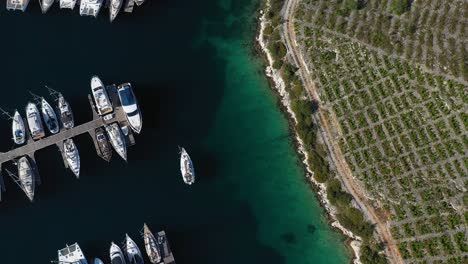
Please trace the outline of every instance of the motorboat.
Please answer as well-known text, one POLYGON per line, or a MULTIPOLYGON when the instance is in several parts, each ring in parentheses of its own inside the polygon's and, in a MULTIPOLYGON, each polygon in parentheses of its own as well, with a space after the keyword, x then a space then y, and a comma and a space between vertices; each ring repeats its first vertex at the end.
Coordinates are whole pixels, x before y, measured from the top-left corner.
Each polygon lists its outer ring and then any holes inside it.
POLYGON ((81 249, 77 243, 74 244, 69 246, 68 245, 64 248, 60 250, 58 250, 58 264, 88 264, 88 263, 81 249))
POLYGON ((105 115, 113 111, 113 108, 108 95, 105 87, 101 80, 97 76, 93 76, 91 80, 91 88, 94 99, 99 116, 100 115, 105 115))
POLYGON ((108 139, 105 133, 105 132, 104 128, 100 127, 101 128, 96 129, 96 140, 103 159, 109 162, 111 160, 112 156, 112 149, 108 139))
POLYGON ((121 131, 120 127, 117 123, 113 123, 105 126, 105 129, 108 135, 111 144, 118 154, 126 161, 127 159, 127 155, 126 142, 124 136, 121 131))
POLYGON ((130 83, 126 83, 118 86, 118 93, 120 101, 121 101, 122 107, 125 113, 130 126, 135 133, 140 133, 142 128, 142 116, 134 93, 132 87, 130 83))
POLYGON ((7 0, 6 2, 6 6, 7 10, 20 10, 23 12, 25 11, 28 5, 30 0, 7 0))
POLYGON ((58 100, 58 107, 60 114, 60 119, 62 124, 64 128, 69 129, 74 127, 74 119, 72 110, 69 104, 65 99, 61 93, 59 93, 58 100))
POLYGON ((78 150, 72 139, 66 139, 63 144, 64 152, 68 166, 73 173, 74 173, 77 178, 79 178, 80 170, 80 158, 78 150))
POLYGON ((39 111, 35 104, 30 102, 26 107, 26 113, 28 126, 30 131, 31 137, 35 140, 39 139, 45 136, 45 134, 40 115, 39 111))
POLYGON ((80 5, 80 15, 83 16, 90 16, 97 17, 102 6, 103 0, 81 0, 80 5))
POLYGON ((14 115, 12 119, 12 129, 13 139, 15 143, 16 144, 20 145, 24 143, 26 138, 25 124, 21 116, 18 111, 15 111, 14 115))
POLYGON ((60 128, 59 125, 57 117, 55 112, 49 103, 43 98, 41 100, 41 108, 42 116, 46 125, 46 126, 51 133, 54 134, 58 133, 60 128))

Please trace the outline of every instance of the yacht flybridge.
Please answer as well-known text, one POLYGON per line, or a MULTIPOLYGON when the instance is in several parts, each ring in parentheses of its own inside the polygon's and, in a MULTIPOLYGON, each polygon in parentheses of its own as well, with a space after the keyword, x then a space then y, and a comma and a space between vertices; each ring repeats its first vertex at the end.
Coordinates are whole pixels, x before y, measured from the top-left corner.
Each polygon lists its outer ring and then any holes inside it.
POLYGON ((30 0, 7 0, 6 2, 6 6, 7 10, 20 10, 23 12, 25 11, 28 5, 30 0))

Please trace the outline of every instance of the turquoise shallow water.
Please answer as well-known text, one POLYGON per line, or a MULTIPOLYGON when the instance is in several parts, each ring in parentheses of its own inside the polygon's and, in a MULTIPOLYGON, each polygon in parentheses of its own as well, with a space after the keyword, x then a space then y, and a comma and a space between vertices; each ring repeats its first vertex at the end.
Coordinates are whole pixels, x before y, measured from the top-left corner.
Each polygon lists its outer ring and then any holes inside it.
MULTIPOLYGON (((103 13, 98 20, 90 20, 55 8, 46 16, 40 15, 38 7, 33 1, 26 14, 0 12, 0 28, 9 41, 0 43, 3 51, 15 46, 15 52, 5 53, 0 65, 0 75, 4 81, 3 87, 15 87, 8 95, 0 97, 0 105, 7 108, 22 108, 29 99, 27 89, 44 94, 41 84, 46 83, 62 91, 74 107, 78 122, 84 122, 92 116, 87 106, 88 81, 91 74, 99 74, 105 82, 132 81, 144 115, 143 133, 137 137, 137 145, 129 150, 129 164, 119 161, 116 154, 110 164, 100 161, 93 152, 91 141, 86 135, 75 138, 82 160, 82 173, 79 182, 63 167, 58 152, 54 147, 38 152, 36 156, 43 183, 37 191, 35 204, 30 204, 11 181, 7 180, 7 192, 0 206, 0 225, 4 227, 0 241, 1 263, 48 263, 65 243, 79 242, 88 257, 99 256, 107 261, 107 251, 111 240, 121 242, 126 231, 142 246, 137 232, 145 221, 155 230, 166 229, 178 263, 345 263, 350 260, 340 235, 330 229, 314 194, 306 183, 288 131, 287 121, 277 106, 276 96, 269 88, 260 62, 253 50, 256 3, 251 0, 164 1, 151 0, 132 15, 119 17, 115 24, 109 25, 103 13), (191 187, 184 185, 179 174, 177 145, 185 145, 194 160, 197 172, 197 183, 191 187)), ((0 120, 0 146, 3 152, 11 147, 8 122, 0 120)))

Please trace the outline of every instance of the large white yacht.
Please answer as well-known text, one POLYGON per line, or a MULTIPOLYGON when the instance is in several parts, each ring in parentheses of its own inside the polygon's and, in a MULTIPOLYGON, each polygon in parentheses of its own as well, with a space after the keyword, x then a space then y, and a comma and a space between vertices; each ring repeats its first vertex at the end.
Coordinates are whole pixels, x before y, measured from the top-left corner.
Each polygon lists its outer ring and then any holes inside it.
POLYGON ((7 10, 20 10, 23 12, 25 11, 28 5, 30 0, 7 0, 6 2, 6 6, 7 10))
POLYGON ((73 113, 70 106, 61 93, 59 93, 58 100, 58 106, 60 113, 60 119, 62 124, 64 128, 69 129, 74 127, 74 120, 73 113))
POLYGON ((81 0, 80 5, 80 15, 83 16, 90 16, 97 17, 101 8, 103 1, 104 0, 81 0))
POLYGON ((45 14, 51 7, 55 1, 56 0, 39 0, 40 5, 42 10, 42 14, 43 13, 45 14))
POLYGON ((68 165, 70 169, 75 175, 78 179, 79 178, 80 170, 80 158, 78 150, 72 139, 66 139, 63 144, 64 152, 66 159, 68 165))
POLYGON ((27 157, 21 157, 17 163, 18 173, 19 182, 21 187, 31 202, 32 201, 34 200, 35 186, 35 181, 34 172, 30 162, 29 161, 27 157))
POLYGON ((146 252, 149 258, 151 263, 156 264, 160 263, 161 259, 161 255, 159 247, 157 243, 157 241, 153 234, 145 223, 143 229, 143 235, 145 246, 146 252))
POLYGON ((76 4, 77 0, 60 0, 60 8, 62 9, 66 8, 71 9, 73 10, 76 4))
POLYGON ((54 134, 58 133, 60 128, 59 125, 57 117, 55 112, 49 103, 43 98, 41 100, 41 112, 46 125, 46 126, 51 133, 54 134))
POLYGON ((126 144, 124 136, 122 132, 118 123, 113 123, 105 126, 105 129, 108 135, 111 144, 119 155, 126 161, 127 159, 127 155, 126 144))
POLYGON ((108 96, 106 89, 104 85, 101 80, 97 76, 93 76, 91 80, 91 88, 94 99, 99 116, 100 115, 104 115, 109 113, 113 111, 113 108, 108 96))
POLYGON ((15 111, 12 121, 12 129, 13 139, 15 143, 19 145, 24 143, 25 141, 26 136, 25 125, 23 120, 21 116, 18 111, 15 111))
POLYGON ((116 17, 120 11, 121 8, 123 4, 123 0, 110 0, 109 10, 110 14, 110 22, 114 22, 113 21, 116 17))
POLYGON ((142 255, 140 250, 135 242, 126 234, 126 248, 125 246, 127 256, 130 264, 142 264, 144 263, 142 255))
POLYGON ((30 102, 26 107, 26 111, 27 121, 29 128, 31 136, 34 140, 40 139, 41 138, 45 136, 45 134, 40 115, 39 111, 36 106, 35 104, 30 102))
POLYGON ((88 264, 88 263, 81 249, 77 243, 74 244, 69 246, 68 245, 64 248, 60 250, 58 250, 58 264, 88 264))
POLYGON ((118 94, 124 111, 131 128, 137 133, 140 133, 142 128, 142 116, 134 93, 132 87, 130 83, 126 83, 118 86, 118 94))
POLYGON ((123 254, 119 246, 118 246, 113 242, 111 242, 110 253, 111 264, 126 264, 126 262, 123 254))
POLYGON ((180 167, 184 182, 189 185, 193 184, 195 181, 195 173, 192 161, 190 157, 184 148, 180 148, 180 167))

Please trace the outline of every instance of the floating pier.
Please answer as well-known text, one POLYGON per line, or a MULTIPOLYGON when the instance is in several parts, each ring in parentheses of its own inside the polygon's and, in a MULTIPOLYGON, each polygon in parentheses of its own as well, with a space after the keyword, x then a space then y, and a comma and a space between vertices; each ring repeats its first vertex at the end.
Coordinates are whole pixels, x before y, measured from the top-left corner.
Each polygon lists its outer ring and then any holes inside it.
MULTIPOLYGON (((127 146, 131 146, 135 144, 135 141, 124 112, 118 97, 116 85, 110 85, 106 87, 111 102, 115 110, 110 114, 108 114, 106 119, 103 117, 98 115, 91 95, 88 95, 88 99, 93 113, 93 119, 90 121, 73 127, 69 129, 62 128, 58 133, 40 139, 36 141, 33 140, 29 131, 27 120, 25 122, 27 138, 27 142, 23 145, 6 152, 0 152, 0 173, 4 163, 15 161, 21 157, 28 156, 33 166, 36 166, 35 157, 35 152, 53 145, 57 146, 62 154, 65 166, 68 167, 64 153, 63 142, 67 139, 86 133, 90 135, 94 143, 96 151, 98 156, 104 159, 103 155, 101 152, 96 139, 96 129, 112 123, 118 122, 121 128, 127 126, 128 134, 125 135, 127 146)), ((3 173, 0 177, 0 202, 1 200, 1 193, 5 191, 5 186, 3 177, 3 173)), ((41 182, 40 176, 36 172, 37 182, 41 182)))

